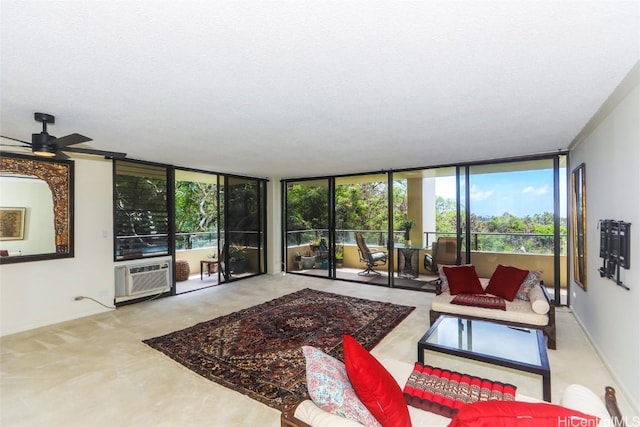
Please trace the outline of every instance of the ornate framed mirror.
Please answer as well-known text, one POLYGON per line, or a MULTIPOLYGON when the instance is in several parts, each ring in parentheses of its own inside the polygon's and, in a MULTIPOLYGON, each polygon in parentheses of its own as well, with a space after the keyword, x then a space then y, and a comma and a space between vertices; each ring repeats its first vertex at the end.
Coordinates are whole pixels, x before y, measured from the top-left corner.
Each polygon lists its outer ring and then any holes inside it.
POLYGON ((74 204, 74 162, 70 160, 49 159, 4 152, 0 156, 0 205, 3 209, 0 213, 0 249, 0 264, 74 257, 74 248, 73 210, 74 204))
POLYGON ((583 162, 572 171, 571 189, 572 191, 572 232, 573 254, 573 272, 574 282, 586 291, 587 287, 586 282, 586 201, 585 174, 585 165, 583 162))

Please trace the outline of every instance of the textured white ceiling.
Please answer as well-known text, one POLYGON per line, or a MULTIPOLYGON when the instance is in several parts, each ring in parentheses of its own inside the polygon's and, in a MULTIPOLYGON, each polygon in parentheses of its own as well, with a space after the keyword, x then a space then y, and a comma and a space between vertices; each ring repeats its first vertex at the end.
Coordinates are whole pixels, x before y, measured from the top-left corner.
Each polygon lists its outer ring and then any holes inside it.
POLYGON ((267 177, 297 177, 404 168, 530 154, 566 148, 640 57, 640 3, 636 1, 305 1, 0 1, 1 134, 28 140, 40 127, 32 118, 35 110, 56 115, 57 121, 48 131, 59 137, 75 131, 93 138, 90 147, 130 153, 128 157, 207 170, 267 177))

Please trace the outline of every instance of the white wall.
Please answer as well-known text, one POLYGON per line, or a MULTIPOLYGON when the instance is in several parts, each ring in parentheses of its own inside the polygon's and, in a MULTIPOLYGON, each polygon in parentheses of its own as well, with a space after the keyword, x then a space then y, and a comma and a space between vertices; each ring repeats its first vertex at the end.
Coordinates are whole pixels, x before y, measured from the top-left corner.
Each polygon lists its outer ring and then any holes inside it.
POLYGON ((55 238, 54 211, 52 193, 45 181, 31 178, 0 177, 0 207, 25 207, 24 238, 19 240, 7 240, 0 242, 0 249, 8 250, 10 255, 14 256, 50 253, 56 253, 55 238))
POLYGON ((572 309, 605 363, 623 387, 623 391, 634 407, 636 413, 640 413, 640 244, 640 146, 640 68, 637 64, 629 75, 590 123, 570 153, 570 170, 585 162, 587 233, 587 292, 576 286, 572 286, 572 309), (609 279, 600 277, 598 269, 602 264, 599 254, 599 236, 598 221, 602 219, 611 219, 631 222, 631 257, 629 270, 622 270, 621 280, 632 289, 627 291, 609 279))
MULTIPOLYGON (((0 335, 6 335, 106 311, 107 309, 90 300, 74 301, 75 297, 80 295, 92 297, 109 306, 113 305, 115 292, 114 283, 112 191, 112 162, 97 157, 93 159, 75 159, 75 258, 0 265, 0 335)), ((281 270, 280 178, 273 178, 268 182, 267 195, 268 234, 267 238, 268 262, 267 269, 270 274, 279 274, 281 270)))
POLYGON ((75 258, 0 265, 0 335, 6 335, 108 310, 90 300, 74 301, 74 297, 80 295, 89 296, 109 305, 113 305, 114 295, 114 269, 112 243, 112 173, 111 162, 97 158, 93 160, 75 160, 75 258))

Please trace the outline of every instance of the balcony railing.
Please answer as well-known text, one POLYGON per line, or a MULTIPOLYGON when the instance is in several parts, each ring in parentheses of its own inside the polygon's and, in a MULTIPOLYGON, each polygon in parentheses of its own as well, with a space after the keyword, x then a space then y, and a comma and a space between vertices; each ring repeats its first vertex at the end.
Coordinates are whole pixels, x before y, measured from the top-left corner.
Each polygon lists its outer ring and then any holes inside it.
MULTIPOLYGON (((167 234, 142 234, 138 235, 116 236, 116 255, 117 259, 126 259, 168 254, 168 243, 169 239, 167 234)), ((219 244, 218 232, 188 232, 188 233, 175 233, 175 244, 178 251, 185 250, 206 249, 217 248, 219 244)), ((252 231, 229 231, 230 243, 234 245, 248 247, 259 247, 260 234, 252 231)))
MULTIPOLYGON (((520 233, 473 232, 472 232, 471 233, 470 250, 480 252, 499 252, 522 253, 553 254, 554 234, 520 233), (508 251, 504 249, 509 247, 514 249, 508 251)), ((456 232, 430 232, 424 232, 426 238, 427 248, 440 237, 456 237, 456 232)), ((560 255, 566 255, 567 245, 567 235, 560 235, 560 255)), ((464 236, 462 242, 464 245, 464 236)))
POLYGON ((175 238, 176 250, 183 250, 207 248, 214 248, 218 246, 217 232, 190 232, 188 233, 176 233, 175 238))
MULTIPOLYGON (((481 252, 537 253, 542 254, 553 254, 553 234, 517 233, 497 233, 471 232, 471 250, 481 252), (508 251, 504 248, 514 248, 508 251)), ((387 247, 387 232, 379 230, 336 230, 336 242, 340 244, 355 245, 355 233, 362 233, 368 245, 387 247)), ((328 229, 310 229, 306 230, 296 230, 287 232, 287 246, 300 246, 317 242, 324 237, 328 242, 328 229)), ((436 241, 438 237, 445 237, 456 236, 455 232, 430 232, 424 232, 426 244, 425 248, 430 248, 432 243, 436 241)), ((393 234, 393 242, 398 243, 403 243, 405 234, 403 230, 395 230, 393 234)), ((561 236, 561 242, 560 255, 566 255, 567 240, 566 236, 561 236)))
MULTIPOLYGON (((481 277, 490 277, 498 264, 518 266, 523 269, 542 271, 542 279, 548 287, 558 283, 561 289, 566 289, 567 285, 566 260, 566 236, 561 236, 560 270, 556 272, 554 264, 554 253, 551 245, 547 245, 544 251, 532 252, 524 252, 520 250, 509 251, 491 246, 486 245, 485 239, 506 236, 516 239, 528 239, 538 244, 542 238, 548 242, 553 242, 553 235, 545 234, 517 233, 472 233, 471 261, 476 267, 477 274, 481 277)), ((343 256, 339 268, 364 268, 359 258, 354 233, 361 232, 370 246, 376 246, 387 247, 385 237, 388 232, 377 230, 336 230, 336 237, 337 249, 343 256)), ((323 257, 317 250, 315 246, 319 239, 324 238, 328 240, 328 229, 323 229, 288 231, 287 236, 287 249, 286 254, 288 271, 294 271, 300 268, 295 262, 296 256, 313 255, 323 257)), ((439 237, 455 236, 455 233, 428 232, 430 243, 439 237)), ((398 243, 404 243, 404 231, 394 231, 394 241, 398 243)), ((419 257, 424 256, 431 248, 430 244, 419 252, 419 257)), ((419 266, 419 273, 427 275, 432 274, 423 269, 421 260, 419 266)), ((525 245, 526 241, 522 240, 520 244, 525 245)), ((393 265, 398 265, 396 260, 393 265)))
MULTIPOLYGON (((387 247, 387 231, 375 230, 350 230, 342 229, 336 231, 336 242, 339 244, 356 245, 355 235, 361 232, 368 245, 387 247)), ((300 246, 306 244, 310 244, 317 242, 323 238, 328 241, 329 234, 328 229, 309 229, 305 230, 296 230, 287 232, 287 246, 300 246)), ((404 231, 393 231, 394 242, 403 242, 405 233, 404 231)))

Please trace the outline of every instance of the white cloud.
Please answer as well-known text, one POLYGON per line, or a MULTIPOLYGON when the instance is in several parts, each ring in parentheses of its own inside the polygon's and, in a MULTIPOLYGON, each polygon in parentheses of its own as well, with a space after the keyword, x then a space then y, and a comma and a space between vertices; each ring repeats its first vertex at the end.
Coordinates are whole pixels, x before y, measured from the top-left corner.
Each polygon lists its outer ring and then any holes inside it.
POLYGON ((478 201, 486 199, 490 197, 494 194, 494 190, 481 191, 474 185, 472 185, 470 189, 470 198, 473 200, 478 201))
POLYGON ((436 195, 442 197, 446 199, 456 199, 456 179, 455 175, 450 177, 438 177, 436 180, 436 195))
POLYGON ((548 185, 543 185, 545 186, 538 187, 528 186, 523 189, 522 192, 526 194, 529 193, 533 194, 535 196, 539 196, 548 194, 550 189, 548 185))

